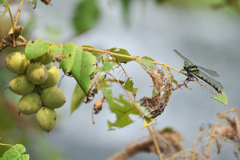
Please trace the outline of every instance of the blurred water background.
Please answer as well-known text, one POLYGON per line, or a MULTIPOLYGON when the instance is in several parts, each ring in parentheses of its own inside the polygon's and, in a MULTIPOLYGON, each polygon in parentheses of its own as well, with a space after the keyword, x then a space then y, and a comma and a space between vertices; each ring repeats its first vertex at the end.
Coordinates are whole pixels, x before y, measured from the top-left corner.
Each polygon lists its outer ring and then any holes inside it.
MULTIPOLYGON (((61 43, 72 42, 79 45, 87 44, 99 48, 107 48, 116 47, 125 48, 133 56, 150 56, 156 61, 167 64, 178 69, 182 69, 183 64, 183 60, 174 53, 172 49, 176 49, 196 64, 217 71, 220 76, 217 80, 224 86, 224 92, 228 95, 230 105, 226 106, 210 98, 214 96, 206 89, 193 82, 189 83, 190 90, 185 88, 174 91, 166 108, 163 114, 157 118, 157 124, 155 128, 159 129, 167 127, 171 127, 180 132, 186 138, 183 142, 185 149, 192 148, 193 143, 199 131, 199 127, 203 124, 215 123, 217 119, 217 113, 234 107, 239 108, 238 98, 240 94, 239 80, 240 78, 240 22, 239 15, 232 13, 224 13, 218 10, 213 10, 210 8, 175 8, 170 5, 158 5, 153 1, 145 1, 143 4, 137 1, 133 1, 130 12, 130 23, 128 27, 123 21, 121 8, 113 1, 108 0, 106 1, 100 1, 101 13, 101 17, 96 26, 91 30, 73 38, 74 32, 71 22, 72 13, 69 9, 73 8, 77 1, 52 1, 53 6, 46 6, 39 3, 34 13, 37 19, 37 26, 33 31, 32 36, 61 43), (45 32, 47 27, 53 27, 60 31, 61 35, 54 37, 45 32)), ((103 110, 97 115, 95 115, 95 125, 92 124, 91 115, 93 105, 97 99, 102 98, 101 94, 96 97, 90 104, 84 104, 70 116, 70 111, 71 97, 76 83, 73 78, 66 77, 62 80, 61 87, 66 96, 67 100, 65 106, 58 110, 59 117, 59 121, 55 130, 45 136, 43 140, 49 141, 54 148, 61 151, 68 160, 100 160, 105 159, 116 152, 123 150, 125 146, 135 139, 148 134, 147 129, 141 129, 143 123, 141 119, 135 116, 130 116, 136 122, 124 128, 108 131, 107 120, 114 121, 116 116, 109 111, 107 104, 103 104, 103 110)), ((151 96, 152 88, 150 87, 152 84, 151 78, 141 68, 137 63, 132 62, 128 64, 123 65, 138 89, 136 101, 144 96, 151 96)), ((229 159, 235 159, 231 146, 224 146, 220 156, 216 157, 220 160, 229 159)), ((132 160, 157 159, 157 154, 142 153, 128 159, 132 160)), ((113 91, 114 96, 117 96, 124 91, 118 86, 114 86, 113 91)), ((172 70, 172 72, 178 81, 184 80, 186 77, 172 70)), ((24 21, 24 16, 29 17, 28 13, 22 13, 24 21)), ((24 7, 30 9, 30 4, 24 7)))

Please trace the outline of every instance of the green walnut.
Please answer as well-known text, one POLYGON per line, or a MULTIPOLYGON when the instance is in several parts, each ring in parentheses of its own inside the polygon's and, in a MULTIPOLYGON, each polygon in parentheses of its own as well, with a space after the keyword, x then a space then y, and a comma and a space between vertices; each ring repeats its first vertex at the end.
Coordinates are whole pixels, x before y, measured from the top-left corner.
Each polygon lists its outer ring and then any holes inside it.
POLYGON ((25 76, 27 75, 19 75, 15 77, 9 82, 9 89, 16 94, 20 95, 24 95, 29 93, 33 91, 35 89, 35 85, 28 81, 27 77, 25 76))
POLYGON ((50 132, 56 127, 57 121, 57 115, 54 109, 49 108, 45 107, 43 107, 37 112, 36 117, 36 119, 38 124, 42 130, 49 133, 50 132))
POLYGON ((54 87, 51 87, 44 89, 42 92, 41 96, 43 104, 48 107, 54 109, 62 107, 66 101, 66 99, 64 93, 58 88, 54 87))
POLYGON ((33 92, 23 96, 20 100, 18 106, 19 112, 25 115, 30 115, 36 113, 37 113, 37 111, 42 107, 41 96, 36 93, 33 92))
POLYGON ((48 63, 52 62, 52 52, 46 52, 43 56, 36 58, 35 61, 40 62, 43 64, 50 64, 48 63))
POLYGON ((30 62, 26 57, 24 53, 19 52, 15 52, 10 54, 6 57, 5 64, 6 68, 11 72, 17 74, 25 74, 26 72, 27 67, 29 66, 30 62))
POLYGON ((38 85, 43 83, 47 80, 48 76, 48 73, 47 68, 43 64, 39 62, 34 62, 36 63, 31 63, 28 67, 26 73, 28 79, 31 83, 36 84, 38 85))
POLYGON ((48 74, 48 78, 47 79, 44 83, 40 85, 42 89, 48 88, 50 87, 54 87, 58 82, 60 78, 60 72, 58 68, 54 66, 50 66, 52 67, 47 67, 48 74))

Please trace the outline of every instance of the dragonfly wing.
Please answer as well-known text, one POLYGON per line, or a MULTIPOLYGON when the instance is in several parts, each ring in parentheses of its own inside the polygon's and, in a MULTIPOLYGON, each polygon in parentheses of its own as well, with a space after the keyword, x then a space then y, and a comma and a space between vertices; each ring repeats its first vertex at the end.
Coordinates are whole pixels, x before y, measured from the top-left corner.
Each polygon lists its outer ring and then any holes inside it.
POLYGON ((185 57, 179 52, 175 49, 174 48, 174 52, 179 56, 185 61, 189 64, 192 64, 193 66, 193 63, 185 57))
POLYGON ((219 82, 212 78, 208 76, 204 73, 200 71, 197 72, 200 74, 207 80, 216 86, 221 89, 223 89, 223 87, 219 82))
POLYGON ((219 77, 218 73, 212 70, 210 70, 200 66, 196 66, 199 67, 197 68, 205 72, 214 77, 219 77))

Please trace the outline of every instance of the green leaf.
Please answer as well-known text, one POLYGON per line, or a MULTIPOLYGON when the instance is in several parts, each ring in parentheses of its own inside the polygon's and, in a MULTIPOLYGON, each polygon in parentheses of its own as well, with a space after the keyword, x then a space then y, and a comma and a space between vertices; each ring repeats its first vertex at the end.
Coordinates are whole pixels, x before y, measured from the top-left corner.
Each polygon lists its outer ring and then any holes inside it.
POLYGON ((131 0, 120 0, 120 1, 122 5, 123 11, 124 19, 127 25, 128 23, 129 25, 130 19, 130 13, 129 15, 130 11, 129 13, 130 9, 131 0))
MULTIPOLYGON (((100 56, 101 54, 99 52, 93 51, 87 51, 89 52, 96 55, 100 56)), ((96 48, 90 45, 82 45, 82 47, 86 47, 94 49, 96 48)))
POLYGON ((72 98, 71 105, 71 114, 77 109, 78 109, 86 97, 85 94, 79 85, 77 84, 74 91, 72 98))
POLYGON ((102 89, 103 94, 107 100, 107 101, 110 107, 111 106, 113 105, 113 99, 112 90, 110 89, 103 89, 102 87, 101 91, 102 89))
POLYGON ((115 113, 116 115, 117 120, 113 123, 113 122, 108 121, 108 125, 110 130, 114 130, 117 126, 117 128, 121 128, 126 126, 134 122, 129 117, 130 114, 139 115, 139 113, 135 106, 123 98, 123 95, 121 95, 120 94, 119 99, 115 98, 113 99, 118 102, 117 103, 113 102, 113 103, 110 107, 111 112, 115 113))
POLYGON ((6 4, 6 0, 0 0, 0 5, 3 5, 5 7, 4 12, 3 10, 1 15, 0 13, 0 17, 6 16, 5 15, 8 11, 7 5, 6 4))
MULTIPOLYGON (((128 51, 122 48, 114 48, 116 47, 112 48, 108 51, 115 53, 122 54, 122 55, 131 56, 128 51)), ((118 56, 113 56, 121 63, 127 63, 128 62, 133 60, 131 59, 118 56)))
POLYGON ((91 53, 87 52, 82 52, 82 47, 78 46, 75 46, 75 57, 71 73, 83 91, 86 96, 90 88, 92 84, 92 83, 89 76, 91 75, 91 74, 95 69, 96 68, 92 65, 96 63, 96 57, 94 57, 91 53))
POLYGON ((137 88, 133 88, 134 82, 132 81, 128 78, 124 86, 124 90, 125 89, 133 93, 134 97, 135 96, 138 89, 137 88))
POLYGON ((98 68, 94 71, 95 74, 99 72, 105 71, 109 71, 114 68, 112 67, 116 64, 113 62, 112 63, 110 62, 109 61, 105 54, 102 56, 103 65, 104 66, 102 66, 98 68))
POLYGON ((27 0, 28 2, 34 5, 34 8, 32 9, 35 9, 37 4, 37 0, 31 0, 33 1, 27 0))
POLYGON ((63 49, 63 44, 56 44, 52 43, 51 45, 50 43, 49 54, 52 55, 52 60, 56 58, 57 55, 62 55, 63 49))
POLYGON ((155 69, 154 63, 153 65, 149 59, 142 59, 138 62, 142 64, 142 65, 146 65, 149 66, 154 69, 155 69))
POLYGON ((99 18, 100 12, 99 8, 98 7, 97 0, 82 0, 81 2, 80 0, 76 7, 74 12, 73 23, 74 27, 78 34, 85 32, 95 26, 96 23, 99 18))
MULTIPOLYGON (((67 44, 63 44, 63 47, 62 56, 65 57, 65 60, 63 60, 60 62, 60 66, 59 67, 63 69, 64 73, 67 72, 65 71, 71 72, 75 58, 75 49, 76 47, 80 48, 82 47, 76 46, 72 43, 65 43, 67 44)), ((82 52, 82 48, 81 50, 78 51, 81 52, 82 52)))
POLYGON ((25 152, 26 152, 26 151, 25 147, 21 144, 17 144, 13 146, 3 154, 2 160, 29 160, 29 155, 27 154, 20 155, 25 152))
POLYGON ((27 154, 23 154, 16 160, 29 160, 30 158, 31 157, 27 154))
POLYGON ((6 6, 6 0, 0 0, 0 6, 1 4, 5 6, 6 6))
POLYGON ((147 59, 151 61, 156 61, 150 57, 146 56, 143 56, 142 59, 147 59))
POLYGON ((218 96, 216 97, 211 97, 214 99, 224 104, 224 105, 228 105, 228 99, 225 93, 222 91, 222 94, 218 94, 218 96))
POLYGON ((35 59, 44 55, 49 49, 49 44, 52 42, 47 42, 37 37, 37 40, 33 41, 28 41, 25 48, 25 53, 27 58, 30 59, 35 59))

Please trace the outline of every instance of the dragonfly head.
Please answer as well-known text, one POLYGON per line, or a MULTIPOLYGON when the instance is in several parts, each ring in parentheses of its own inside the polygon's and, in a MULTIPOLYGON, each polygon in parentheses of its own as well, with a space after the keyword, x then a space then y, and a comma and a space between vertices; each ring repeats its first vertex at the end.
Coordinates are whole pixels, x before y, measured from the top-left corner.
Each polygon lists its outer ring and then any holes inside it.
POLYGON ((184 62, 183 68, 186 69, 190 68, 189 67, 188 63, 186 62, 184 62))

